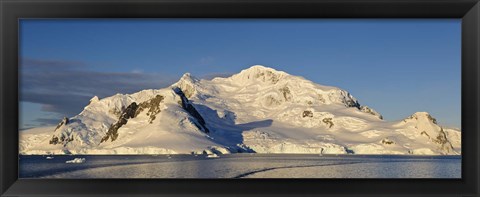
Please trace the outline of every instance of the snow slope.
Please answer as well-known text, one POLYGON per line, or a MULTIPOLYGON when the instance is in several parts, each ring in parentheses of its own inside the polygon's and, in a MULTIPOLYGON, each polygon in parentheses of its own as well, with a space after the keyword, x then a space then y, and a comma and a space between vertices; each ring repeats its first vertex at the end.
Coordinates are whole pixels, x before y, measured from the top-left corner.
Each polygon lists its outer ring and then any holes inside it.
POLYGON ((440 127, 435 119, 425 112, 418 112, 403 120, 392 122, 384 121, 380 113, 366 106, 360 105, 359 101, 346 91, 335 87, 318 85, 304 78, 266 67, 256 65, 230 77, 207 80, 199 80, 186 73, 179 81, 167 88, 156 90, 144 90, 130 95, 119 94, 101 99, 95 96, 78 116, 63 119, 56 128, 39 128, 20 132, 20 154, 153 154, 218 153, 253 152, 260 153, 371 154, 461 154, 461 132, 455 129, 440 127))

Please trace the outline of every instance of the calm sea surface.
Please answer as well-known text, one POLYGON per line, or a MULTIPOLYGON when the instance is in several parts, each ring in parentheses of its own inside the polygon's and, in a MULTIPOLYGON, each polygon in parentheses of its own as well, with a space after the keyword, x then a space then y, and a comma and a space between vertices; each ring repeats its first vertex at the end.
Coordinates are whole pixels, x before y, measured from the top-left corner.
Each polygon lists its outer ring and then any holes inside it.
POLYGON ((98 155, 53 156, 53 159, 49 159, 45 156, 19 156, 20 178, 461 178, 461 156, 380 156, 348 155, 330 156, 287 154, 232 154, 230 155, 222 155, 218 158, 208 158, 203 155, 113 155, 106 156, 98 155), (65 163, 75 158, 85 158, 85 163, 65 163))

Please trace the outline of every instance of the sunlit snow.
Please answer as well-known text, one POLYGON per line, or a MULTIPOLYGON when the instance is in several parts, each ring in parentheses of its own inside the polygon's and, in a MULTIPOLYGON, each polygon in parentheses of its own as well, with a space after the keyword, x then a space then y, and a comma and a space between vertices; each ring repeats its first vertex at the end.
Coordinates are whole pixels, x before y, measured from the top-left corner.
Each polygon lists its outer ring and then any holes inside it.
POLYGON ((200 80, 186 73, 178 82, 164 89, 152 90, 145 90, 132 94, 118 94, 105 98, 93 97, 81 113, 72 117, 57 127, 36 128, 20 132, 20 153, 25 155, 34 154, 162 154, 225 154, 241 152, 264 153, 358 154, 461 155, 461 132, 457 129, 442 127, 426 112, 418 112, 402 120, 394 121, 385 121, 379 112, 363 105, 347 91, 335 87, 319 85, 309 80, 267 67, 256 65, 230 77, 207 80, 200 80), (114 139, 102 140, 128 106, 134 102, 138 104, 145 103, 156 97, 161 94, 162 99, 158 106, 159 114, 147 110, 139 111, 116 131, 114 139), (201 130, 201 120, 182 106, 182 98, 174 88, 179 88, 202 117, 209 132, 201 130))

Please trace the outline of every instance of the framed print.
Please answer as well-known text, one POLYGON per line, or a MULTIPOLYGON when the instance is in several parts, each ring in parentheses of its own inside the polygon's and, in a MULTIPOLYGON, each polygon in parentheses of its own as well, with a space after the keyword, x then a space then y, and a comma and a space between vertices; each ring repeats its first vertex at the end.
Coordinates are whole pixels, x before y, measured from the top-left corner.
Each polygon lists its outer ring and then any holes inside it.
POLYGON ((248 195, 413 196, 417 195, 478 196, 478 128, 479 6, 478 1, 314 1, 302 2, 286 1, 143 1, 6 1, 2 1, 1 132, 1 194, 7 196, 52 195, 248 195))

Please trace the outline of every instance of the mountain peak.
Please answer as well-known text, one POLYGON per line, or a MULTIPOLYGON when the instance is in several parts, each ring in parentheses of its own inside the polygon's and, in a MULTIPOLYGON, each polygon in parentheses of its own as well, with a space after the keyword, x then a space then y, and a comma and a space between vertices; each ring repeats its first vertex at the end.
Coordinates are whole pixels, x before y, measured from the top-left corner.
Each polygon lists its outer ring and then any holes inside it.
POLYGON ((250 69, 273 69, 273 70, 275 69, 262 65, 254 65, 249 68, 247 68, 247 70, 250 69))
POLYGON ((99 100, 98 96, 95 96, 91 98, 89 102, 89 104, 95 103, 99 101, 99 100))
POLYGON ((279 71, 273 68, 261 65, 254 65, 250 67, 241 71, 240 73, 245 72, 261 72, 270 71, 275 73, 278 72, 282 72, 280 71, 279 71))
POLYGON ((183 74, 182 76, 177 83, 177 84, 182 83, 197 83, 195 82, 200 81, 195 77, 191 75, 191 74, 187 72, 188 73, 183 74))
POLYGON ((194 77, 189 73, 187 72, 181 77, 179 81, 173 84, 172 87, 176 87, 181 89, 187 97, 188 98, 189 98, 194 94, 196 93, 196 88, 198 85, 198 81, 200 80, 194 77))
POLYGON ((180 79, 188 79, 186 80, 196 79, 188 72, 186 73, 184 73, 180 79))
POLYGON ((232 76, 231 78, 236 81, 243 83, 248 81, 253 82, 258 82, 258 81, 271 83, 272 84, 276 84, 279 80, 285 76, 289 75, 283 71, 279 71, 272 68, 261 65, 255 65, 243 70, 239 73, 232 76))
POLYGON ((95 96, 90 99, 91 102, 95 102, 99 101, 99 97, 95 95, 95 96))
POLYGON ((431 116, 428 112, 417 112, 413 114, 405 119, 404 120, 404 121, 409 120, 413 120, 423 122, 430 122, 436 124, 437 124, 437 122, 435 118, 431 116))
POLYGON ((363 106, 348 92, 336 87, 319 85, 300 76, 296 76, 261 65, 254 65, 228 78, 216 78, 210 81, 197 79, 189 73, 185 73, 176 83, 168 87, 156 90, 145 90, 132 94, 119 94, 101 99, 94 97, 90 100, 97 103, 86 106, 80 114, 69 119, 64 118, 57 128, 52 127, 36 137, 25 136, 21 137, 20 153, 26 154, 175 154, 201 153, 205 151, 273 153, 358 154, 457 154, 457 150, 461 150, 461 131, 442 128, 428 112, 417 112, 402 121, 389 122, 383 121, 380 114, 367 106, 363 106), (106 136, 112 140, 105 142, 106 136))

